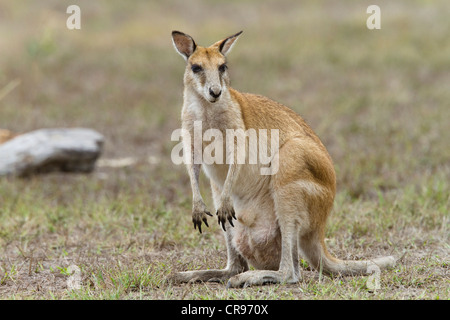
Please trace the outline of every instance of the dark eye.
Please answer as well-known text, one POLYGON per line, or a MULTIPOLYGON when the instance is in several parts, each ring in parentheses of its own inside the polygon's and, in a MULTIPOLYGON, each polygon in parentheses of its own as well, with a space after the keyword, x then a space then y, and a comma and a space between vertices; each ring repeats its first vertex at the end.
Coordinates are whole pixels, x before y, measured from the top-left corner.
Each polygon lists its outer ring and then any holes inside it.
POLYGON ((202 71, 203 70, 201 66, 196 64, 195 64, 191 66, 191 68, 194 73, 198 73, 202 71))
POLYGON ((221 72, 225 72, 227 68, 227 65, 225 64, 223 64, 219 66, 219 71, 221 72))

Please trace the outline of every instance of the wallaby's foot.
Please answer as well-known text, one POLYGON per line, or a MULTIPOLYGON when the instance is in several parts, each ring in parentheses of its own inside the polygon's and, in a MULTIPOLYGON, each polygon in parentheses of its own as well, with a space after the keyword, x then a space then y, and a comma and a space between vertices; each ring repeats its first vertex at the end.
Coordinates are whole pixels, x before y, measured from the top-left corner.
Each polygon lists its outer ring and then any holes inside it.
POLYGON ((297 283, 299 279, 295 276, 288 276, 283 272, 279 271, 259 270, 249 271, 242 273, 236 275, 229 279, 227 284, 227 288, 235 288, 246 287, 256 285, 272 284, 283 283, 297 283))
POLYGON ((194 271, 180 272, 173 275, 171 279, 174 283, 201 282, 217 282, 224 283, 228 280, 233 276, 237 274, 237 272, 231 271, 226 269, 220 270, 216 270, 204 270, 194 271))

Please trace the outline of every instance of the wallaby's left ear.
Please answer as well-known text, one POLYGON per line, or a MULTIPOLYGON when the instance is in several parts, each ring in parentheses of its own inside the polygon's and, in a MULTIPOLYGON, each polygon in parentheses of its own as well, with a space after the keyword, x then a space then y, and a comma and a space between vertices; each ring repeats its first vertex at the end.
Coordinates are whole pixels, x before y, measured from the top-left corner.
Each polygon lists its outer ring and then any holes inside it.
POLYGON ((228 54, 231 50, 235 42, 242 33, 244 31, 241 31, 237 33, 236 34, 229 37, 214 44, 214 46, 218 46, 219 50, 224 56, 228 54))
POLYGON ((172 40, 175 48, 180 55, 186 60, 190 57, 197 47, 195 42, 192 37, 184 33, 177 31, 172 31, 172 40))

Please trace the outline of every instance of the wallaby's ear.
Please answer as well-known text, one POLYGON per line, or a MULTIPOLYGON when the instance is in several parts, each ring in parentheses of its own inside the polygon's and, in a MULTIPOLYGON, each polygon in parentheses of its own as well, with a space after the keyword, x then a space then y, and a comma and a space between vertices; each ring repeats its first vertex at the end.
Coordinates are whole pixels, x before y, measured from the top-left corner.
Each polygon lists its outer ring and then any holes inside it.
POLYGON ((228 54, 231 50, 235 42, 242 33, 244 31, 241 31, 229 37, 214 44, 214 46, 218 46, 219 50, 224 56, 228 54))
POLYGON ((188 35, 178 31, 172 31, 172 38, 173 44, 177 52, 186 60, 190 57, 195 50, 196 46, 195 42, 192 37, 188 35))

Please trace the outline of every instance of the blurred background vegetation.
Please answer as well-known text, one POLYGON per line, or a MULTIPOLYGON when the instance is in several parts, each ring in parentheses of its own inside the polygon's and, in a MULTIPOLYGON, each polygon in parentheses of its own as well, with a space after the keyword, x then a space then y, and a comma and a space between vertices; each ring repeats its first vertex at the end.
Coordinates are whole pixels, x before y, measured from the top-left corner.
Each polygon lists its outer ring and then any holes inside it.
MULTIPOLYGON (((239 31, 245 30, 229 57, 232 86, 237 90, 265 95, 290 107, 303 116, 323 141, 334 161, 338 180, 338 198, 329 236, 347 240, 348 232, 359 236, 359 245, 374 237, 383 243, 386 230, 391 230, 391 243, 403 248, 407 237, 421 237, 422 242, 433 243, 431 233, 447 242, 450 169, 450 2, 445 0, 372 1, 214 0, 120 1, 116 0, 76 1, 10 1, 0 0, 0 128, 20 133, 46 127, 90 127, 106 135, 104 158, 136 157, 153 161, 121 169, 98 169, 92 176, 50 175, 25 180, 5 179, 0 180, 0 246, 9 259, 24 257, 17 248, 38 247, 45 251, 45 261, 79 252, 82 243, 98 254, 148 247, 197 246, 223 247, 218 228, 198 239, 190 221, 191 193, 185 168, 171 163, 170 152, 175 143, 170 141, 171 132, 180 127, 184 61, 172 48, 171 30, 179 30, 189 34, 201 45, 206 46, 239 31), (381 30, 368 30, 366 9, 371 3, 381 7, 381 30), (68 30, 66 9, 72 3, 81 7, 81 30, 68 30)), ((3 260, 2 270, 4 276, 12 267, 3 260)), ((338 239, 334 251, 345 252, 338 239)), ((203 192, 208 193, 208 185, 203 183, 203 192)))

